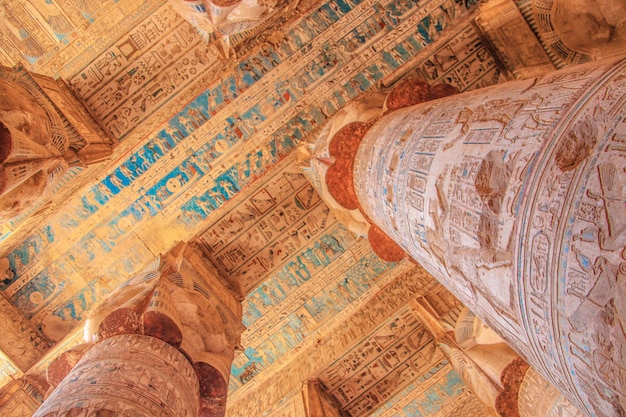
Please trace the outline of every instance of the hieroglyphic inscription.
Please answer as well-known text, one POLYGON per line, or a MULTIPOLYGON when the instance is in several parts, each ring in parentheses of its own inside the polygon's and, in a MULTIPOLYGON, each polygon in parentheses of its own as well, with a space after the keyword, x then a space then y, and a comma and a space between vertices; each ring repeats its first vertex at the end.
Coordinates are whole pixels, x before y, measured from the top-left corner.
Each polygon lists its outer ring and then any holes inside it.
MULTIPOLYGON (((332 263, 326 267, 333 272, 315 273, 322 268, 308 265, 313 275, 298 283, 295 276, 285 283, 285 273, 290 273, 290 267, 296 262, 311 255, 310 247, 303 252, 247 296, 244 306, 246 313, 245 322, 251 324, 242 337, 246 345, 244 353, 235 359, 232 374, 236 381, 231 381, 231 388, 247 383, 259 372, 282 359, 287 352, 301 344, 308 336, 323 329, 323 324, 347 308, 380 281, 392 265, 384 264, 372 254, 366 244, 361 243, 350 247, 337 247, 335 254, 328 252, 329 259, 324 263, 332 263), (277 319, 281 325, 276 324, 277 319)), ((337 237, 347 232, 340 230, 336 230, 321 237, 321 242, 328 241, 327 236, 337 237)), ((302 264, 302 272, 308 273, 307 267, 302 264)))
MULTIPOLYGON (((155 1, 147 1, 129 0, 120 4, 114 1, 98 2, 91 0, 54 1, 30 0, 23 2, 12 0, 6 0, 0 7, 4 19, 0 28, 0 55, 3 65, 11 66, 21 63, 28 63, 35 72, 53 75, 63 66, 77 64, 67 62, 91 48, 97 48, 112 35, 118 35, 117 31, 126 25, 119 22, 139 11, 145 13, 155 9, 155 1)), ((132 27, 132 17, 131 19, 128 27, 132 27)))
MULTIPOLYGON (((216 56, 211 54, 209 48, 201 44, 193 28, 186 24, 182 18, 173 12, 169 6, 164 6, 115 43, 91 63, 68 80, 73 91, 112 136, 120 138, 148 115, 158 106, 194 79, 194 75, 206 70, 215 61, 216 56)), ((204 120, 195 123, 201 124, 204 120)))
POLYGON ((522 242, 526 259, 523 276, 529 276, 523 283, 528 299, 527 320, 535 326, 535 348, 545 357, 544 366, 551 372, 564 368, 572 370, 571 379, 559 378, 555 382, 562 390, 575 391, 571 396, 586 404, 590 412, 596 415, 609 415, 624 407, 625 390, 623 377, 626 366, 621 358, 625 335, 621 322, 623 289, 626 266, 624 259, 626 212, 624 206, 625 194, 622 185, 626 162, 618 144, 626 135, 624 93, 626 89, 623 63, 610 72, 611 78, 604 84, 599 84, 576 106, 577 117, 561 121, 557 127, 558 140, 551 144, 545 155, 533 168, 536 178, 532 186, 538 190, 525 212, 527 228, 522 242), (555 355, 551 334, 557 328, 568 332, 568 338, 562 341, 559 358, 555 355), (546 316, 544 312, 557 308, 560 313, 559 320, 546 316), (558 296, 556 301, 550 298, 551 293, 558 296))
POLYGON ((416 321, 409 311, 405 311, 373 333, 369 339, 354 347, 326 370, 320 378, 331 394, 340 401, 344 410, 355 416, 361 415, 377 407, 381 400, 390 396, 390 392, 397 390, 413 380, 414 375, 423 373, 420 367, 430 367, 444 356, 440 353, 433 356, 435 350, 431 337, 416 321))
POLYGON ((547 76, 540 80, 506 84, 450 101, 436 102, 399 111, 377 123, 365 137, 356 160, 357 193, 369 216, 384 226, 390 235, 400 236, 405 248, 491 325, 503 332, 511 343, 533 352, 532 362, 569 395, 571 400, 598 415, 609 415, 620 410, 624 386, 620 379, 624 368, 615 351, 624 336, 619 322, 624 239, 624 197, 622 188, 624 165, 620 144, 623 138, 624 75, 621 63, 611 67, 585 66, 547 76), (455 125, 448 137, 434 152, 424 144, 427 125, 445 120, 455 125), (397 137, 411 129, 411 138, 398 144, 397 137), (605 316, 616 317, 601 331, 605 316), (598 82, 602 70, 609 72, 602 83, 598 82), (568 328, 568 340, 559 336, 568 328), (418 195, 424 203, 414 204, 418 195), (420 178, 426 178, 425 188, 420 178))
MULTIPOLYGON (((299 381, 330 366, 331 358, 335 358, 348 351, 349 347, 362 340, 371 331, 383 325, 387 318, 407 304, 412 295, 426 293, 436 285, 428 275, 420 268, 409 267, 405 264, 398 273, 386 275, 375 295, 367 296, 368 292, 358 299, 358 303, 354 303, 340 312, 327 318, 323 326, 304 340, 298 348, 291 351, 287 356, 291 356, 290 366, 273 368, 274 372, 266 372, 260 374, 231 395, 232 406, 228 412, 244 415, 260 407, 264 409, 287 395, 291 390, 300 388, 299 381), (272 390, 263 390, 263 384, 269 377, 274 382, 272 390)), ((343 282, 345 276, 339 275, 338 282, 333 279, 329 276, 335 284, 343 282)))
MULTIPOLYGON (((68 280, 73 296, 44 298, 46 307, 27 306, 34 314, 32 321, 39 324, 54 317, 74 323, 98 296, 136 270, 145 256, 166 250, 175 240, 184 239, 200 232, 206 219, 275 163, 289 154, 295 145, 352 97, 369 88, 390 71, 379 64, 385 58, 380 51, 394 48, 398 35, 386 10, 401 10, 402 17, 419 16, 419 28, 402 34, 402 41, 433 44, 449 42, 452 36, 441 40, 440 33, 455 19, 464 19, 465 9, 456 7, 452 1, 437 1, 422 5, 391 2, 380 5, 373 1, 350 4, 341 2, 322 5, 284 27, 290 35, 273 43, 255 46, 233 69, 222 72, 222 78, 212 81, 199 96, 193 98, 164 125, 149 119, 144 124, 160 127, 78 195, 64 203, 64 210, 22 242, 7 257, 16 275, 10 290, 11 297, 50 264, 68 280), (358 54, 343 49, 351 42, 364 53, 358 54), (361 66, 367 61, 370 77, 361 76, 361 66), (113 272, 108 277, 109 282, 102 286, 102 270, 113 272), (385 25, 380 27, 374 17, 378 11, 385 11, 380 17, 385 25), (78 287, 83 279, 89 287, 78 287), (155 228, 164 231, 155 236, 155 228)), ((128 36, 110 47, 129 52, 128 36)), ((394 59, 399 68, 409 60, 408 56, 400 55, 394 59)), ((106 53, 91 61, 86 71, 106 57, 106 53)), ((139 59, 142 55, 137 51, 129 56, 139 59)), ((23 290, 21 299, 27 299, 29 291, 23 290)))

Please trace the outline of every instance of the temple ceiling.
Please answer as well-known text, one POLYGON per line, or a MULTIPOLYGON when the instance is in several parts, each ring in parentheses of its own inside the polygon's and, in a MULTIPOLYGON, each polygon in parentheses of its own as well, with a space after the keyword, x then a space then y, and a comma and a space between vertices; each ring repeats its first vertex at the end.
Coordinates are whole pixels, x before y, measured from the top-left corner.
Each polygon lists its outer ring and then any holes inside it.
POLYGON ((8 360, 0 363, 0 374, 44 369, 50 358, 81 338, 76 329, 98 301, 179 241, 196 239, 219 273, 234 282, 245 296, 242 349, 235 358, 230 383, 229 415, 295 415, 295 396, 304 380, 315 376, 351 416, 453 415, 465 403, 463 415, 485 415, 407 306, 411 298, 424 294, 442 317, 453 323, 459 303, 420 268, 409 263, 389 264, 375 257, 366 240, 353 235, 341 225, 310 184, 295 151, 298 145, 313 139, 324 123, 345 103, 367 91, 383 88, 408 75, 419 76, 431 83, 448 82, 463 91, 499 82, 500 70, 470 22, 475 1, 303 1, 283 7, 249 33, 232 36, 228 55, 216 42, 208 44, 164 1, 1 1, 0 62, 8 67, 21 62, 31 71, 62 78, 117 146, 111 159, 96 166, 71 169, 47 203, 30 216, 0 224, 1 254, 8 267, 0 283, 6 315, 15 328, 27 329, 2 346, 8 360), (15 347, 37 353, 16 366, 20 353, 15 347))

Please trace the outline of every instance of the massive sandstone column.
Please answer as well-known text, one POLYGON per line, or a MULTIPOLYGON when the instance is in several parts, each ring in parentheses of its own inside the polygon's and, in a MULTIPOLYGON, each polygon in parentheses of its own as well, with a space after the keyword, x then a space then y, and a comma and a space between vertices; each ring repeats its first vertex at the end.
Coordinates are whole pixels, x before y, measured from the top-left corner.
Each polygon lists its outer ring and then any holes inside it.
POLYGON ((331 124, 313 150, 312 169, 326 176, 317 186, 361 218, 376 225, 376 246, 388 236, 400 246, 387 245, 379 253, 389 254, 401 248, 429 271, 501 336, 547 379, 561 390, 576 406, 594 416, 622 416, 626 407, 626 250, 626 189, 626 59, 615 62, 597 62, 548 74, 542 78, 511 82, 403 108, 402 104, 437 96, 431 92, 442 87, 423 87, 416 92, 393 94, 386 100, 384 116, 365 120, 350 116, 331 124))
POLYGON ((213 273, 193 245, 180 244, 162 257, 160 265, 136 276, 114 292, 92 313, 85 326, 86 343, 63 353, 48 367, 48 380, 52 391, 36 413, 36 417, 101 416, 155 417, 224 417, 231 365, 242 329, 240 297, 227 282, 221 280, 213 273))

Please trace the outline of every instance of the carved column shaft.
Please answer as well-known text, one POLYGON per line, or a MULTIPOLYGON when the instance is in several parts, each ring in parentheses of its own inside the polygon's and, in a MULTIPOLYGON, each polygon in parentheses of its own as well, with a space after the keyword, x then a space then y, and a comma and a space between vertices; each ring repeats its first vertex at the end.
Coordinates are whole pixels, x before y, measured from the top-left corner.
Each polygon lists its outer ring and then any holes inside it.
POLYGON ((167 343, 153 337, 133 334, 114 336, 94 345, 83 357, 34 415, 34 417, 58 417, 87 415, 110 416, 127 416, 198 417, 199 393, 198 379, 192 365, 182 353, 167 343))
POLYGON ((65 352, 55 359, 48 368, 48 380, 52 392, 35 417, 103 416, 224 417, 231 363, 242 330, 240 297, 206 265, 195 246, 181 243, 161 258, 160 267, 139 274, 116 290, 92 312, 85 325, 85 338, 87 343, 65 352))
POLYGON ((626 178, 626 60, 615 63, 605 62, 570 68, 535 79, 516 81, 396 110, 375 121, 353 151, 353 165, 338 165, 354 178, 354 189, 361 211, 493 328, 574 403, 594 416, 618 415, 626 409, 625 319, 626 315, 626 208, 624 203, 626 178))

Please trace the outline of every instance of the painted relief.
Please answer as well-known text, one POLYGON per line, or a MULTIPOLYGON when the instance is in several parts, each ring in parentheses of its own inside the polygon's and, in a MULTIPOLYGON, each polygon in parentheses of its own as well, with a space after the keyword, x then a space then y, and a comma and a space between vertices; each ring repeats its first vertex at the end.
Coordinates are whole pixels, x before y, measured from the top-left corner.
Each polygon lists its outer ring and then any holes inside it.
MULTIPOLYGON (((435 54, 423 59, 419 67, 433 78, 453 77, 467 89, 495 81, 499 72, 472 30, 461 24, 443 37, 441 33, 466 14, 466 9, 454 2, 438 0, 419 5, 415 2, 335 2, 317 6, 291 22, 280 20, 284 37, 242 46, 237 64, 216 65, 214 50, 203 45, 176 16, 161 9, 138 23, 124 35, 93 40, 101 52, 78 67, 81 59, 69 60, 60 67, 83 102, 101 119, 109 132, 127 141, 127 152, 64 204, 63 212, 54 215, 5 255, 8 264, 1 290, 52 341, 58 340, 83 319, 95 303, 144 265, 146 259, 168 249, 174 241, 200 235, 207 254, 222 274, 232 275, 248 293, 244 321, 250 328, 247 349, 236 359, 230 382, 233 393, 262 383, 262 371, 276 369, 291 360, 296 349, 312 349, 317 335, 387 280, 394 266, 382 263, 370 253, 366 242, 360 242, 340 227, 303 178, 290 153, 348 101, 411 64, 415 54, 427 46, 435 54), (282 312, 292 310, 281 325, 268 329, 282 312), (338 271, 341 281, 328 283, 332 271, 338 271), (138 134, 147 135, 140 144, 133 144, 138 134)), ((397 306, 408 288, 399 285, 388 299, 373 305, 374 310, 363 314, 363 324, 379 321, 397 306)), ((353 342, 361 330, 347 328, 338 341, 327 342, 339 351, 353 342)), ((326 363, 329 355, 311 355, 311 367, 326 363)), ((60 65, 61 50, 50 65, 60 65)))
POLYGON ((105 130, 114 137, 120 138, 168 99, 195 78, 194 74, 204 71, 212 64, 216 57, 211 55, 210 50, 198 39, 193 28, 183 23, 183 19, 171 11, 170 7, 163 7, 156 12, 108 49, 89 65, 70 78, 68 82, 73 91, 90 111, 100 122, 105 130))
POLYGON ((0 412, 3 416, 10 417, 31 417, 41 404, 43 400, 42 396, 38 391, 36 387, 30 383, 24 378, 16 378, 3 388, 0 398, 0 412))
MULTIPOLYGON (((176 28, 176 21, 168 7, 163 7, 159 13, 142 24, 70 80, 76 94, 83 99, 86 106, 103 121, 106 130, 116 137, 121 138, 153 111, 201 74, 216 65, 217 51, 211 46, 207 47, 192 35, 193 29, 186 25, 176 28)), ((431 6, 435 11, 430 15, 418 17, 408 4, 399 7, 392 1, 389 6, 411 23, 418 24, 418 32, 402 41, 406 46, 399 45, 389 51, 381 36, 390 31, 397 19, 374 18, 375 14, 382 13, 381 6, 371 2, 362 3, 358 8, 373 7, 364 12, 354 24, 346 28, 345 37, 326 45, 330 38, 323 30, 339 18, 337 13, 348 12, 350 8, 334 10, 330 5, 324 5, 299 22, 279 43, 269 43, 258 49, 257 56, 245 56, 236 67, 231 77, 220 74, 221 81, 213 90, 229 85, 234 88, 214 96, 217 107, 223 99, 228 102, 266 76, 283 62, 289 61, 294 81, 289 84, 302 91, 340 66, 350 61, 359 50, 366 52, 365 48, 379 44, 378 49, 383 49, 382 58, 390 64, 389 70, 394 70, 408 61, 413 54, 438 39, 438 35, 462 9, 451 0, 438 0, 431 6), (314 38, 317 47, 306 52, 306 59, 302 62, 297 56, 305 57, 303 52, 314 38)), ((376 64, 368 66, 365 74, 357 73, 341 82, 351 99, 385 76, 385 70, 376 64)), ((198 110, 206 116, 215 110, 208 102, 206 108, 198 110)), ((271 80, 279 80, 275 75, 270 75, 271 80)), ((452 60, 444 66, 451 67, 452 60)))
MULTIPOLYGON (((87 42, 90 46, 103 40, 98 38, 99 32, 106 33, 105 26, 121 20, 146 5, 139 1, 131 0, 122 5, 109 5, 103 6, 102 2, 90 0, 47 1, 41 0, 30 0, 23 2, 4 1, 0 6, 1 23, 0 28, 0 39, 2 39, 0 51, 0 63, 9 67, 21 63, 30 64, 31 68, 45 69, 38 72, 50 75, 55 72, 56 63, 52 64, 53 70, 45 67, 49 59, 56 54, 61 55, 61 65, 67 65, 70 57, 85 49, 83 31, 87 33, 86 37, 95 42, 87 42), (102 12, 105 6, 107 10, 106 18, 102 12)), ((154 4, 150 4, 147 9, 154 8, 154 4)))
MULTIPOLYGON (((366 344, 373 332, 382 331, 381 336, 392 334, 390 329, 386 326, 395 320, 396 313, 404 307, 414 295, 436 292, 440 285, 421 269, 409 264, 402 264, 376 279, 377 283, 354 302, 316 325, 307 324, 309 320, 301 309, 296 312, 307 327, 304 339, 297 347, 284 354, 273 366, 260 373, 244 385, 236 389, 230 396, 233 406, 229 411, 237 415, 246 415, 273 405, 290 396, 294 389, 299 391, 302 380, 325 371, 334 363, 334 358, 340 358, 351 350, 353 346, 366 344), (264 389, 269 382, 273 385, 271 390, 264 389), (389 329, 382 332, 383 327, 389 329)), ((358 245, 332 264, 307 285, 317 282, 317 286, 333 287, 344 283, 345 279, 343 273, 335 273, 350 268, 352 253, 372 254, 366 242, 362 241, 358 245)), ((251 326, 242 335, 242 344, 254 343, 255 339, 263 336, 284 313, 295 311, 287 298, 282 304, 251 326), (267 317, 268 321, 261 327, 257 326, 267 317)), ((382 343, 386 346, 393 346, 388 337, 382 337, 378 343, 382 343)), ((376 378, 384 380, 386 373, 375 373, 376 378)), ((231 376, 231 390, 238 385, 231 376)), ((234 362, 235 367, 240 365, 241 354, 234 362)), ((300 297, 291 302, 302 302, 300 297)), ((402 331, 409 334, 411 329, 406 329, 402 331)), ((396 329, 395 325, 391 324, 392 329, 396 329)))
MULTIPOLYGON (((433 84, 445 81, 465 91, 495 83, 499 74, 494 61, 464 18, 473 1, 337 1, 298 10, 276 19, 271 35, 238 45, 233 61, 219 62, 216 46, 203 44, 190 27, 159 2, 119 1, 105 20, 123 23, 108 35, 94 29, 103 19, 92 0, 32 1, 5 10, 7 19, 0 18, 0 63, 20 57, 70 79, 76 92, 111 134, 124 141, 125 153, 65 204, 63 212, 53 215, 0 259, 0 290, 26 320, 23 329, 41 329, 49 340, 57 340, 78 324, 101 298, 175 241, 199 235, 205 252, 222 275, 233 277, 247 295, 244 301, 245 349, 235 360, 229 384, 238 401, 233 415, 251 415, 288 397, 303 378, 322 369, 330 370, 327 381, 355 416, 379 407, 390 415, 480 415, 449 366, 436 356, 418 328, 402 329, 383 321, 422 288, 424 277, 404 276, 388 285, 399 266, 384 264, 372 255, 367 245, 342 229, 298 171, 291 152, 348 101, 365 91, 403 76, 410 68, 433 84), (82 41, 91 50, 71 55, 63 45, 79 36, 69 25, 87 24, 103 36, 82 41), (40 16, 39 28, 26 27, 24 12, 40 16), (332 364, 328 362, 353 348, 356 354, 332 364), (268 380, 276 390, 260 392, 268 380), (399 399, 395 385, 408 395, 399 399), (371 330, 378 338, 363 340, 371 330)), ((520 181, 534 169, 538 156, 523 149, 556 123, 556 115, 576 97, 577 85, 567 78, 553 78, 554 94, 513 101, 509 90, 476 106, 460 101, 458 109, 435 111, 437 118, 405 132, 419 139, 406 160, 397 151, 383 156, 410 162, 399 185, 409 197, 385 208, 387 217, 398 207, 410 207, 414 216, 390 227, 416 230, 411 239, 455 277, 479 276, 478 284, 462 288, 457 294, 494 300, 478 307, 497 312, 515 338, 521 325, 537 329, 535 346, 550 351, 550 328, 509 310, 520 303, 516 289, 502 284, 497 277, 519 264, 506 222, 521 215, 524 186, 504 187, 498 180, 520 181), (499 141, 488 156, 470 154, 457 161, 452 156, 462 147, 490 146, 499 141), (449 164, 441 168, 434 156, 443 149, 449 164), (442 139, 451 133, 456 139, 450 144, 442 139)), ((621 237, 619 181, 624 169, 612 161, 604 160, 587 176, 596 188, 582 197, 568 250, 567 297, 576 297, 562 322, 576 330, 570 347, 576 356, 576 373, 592 362, 612 364, 597 368, 606 374, 594 380, 597 399, 621 386, 618 345, 620 298, 612 295, 619 288, 621 237), (605 328, 586 324, 590 318, 605 318, 605 328)), ((537 294, 535 310, 541 312, 552 289, 546 275, 559 268, 553 257, 560 252, 548 228, 557 228, 558 204, 538 204, 529 231, 528 286, 537 294)), ((574 148, 558 147, 558 182, 544 194, 557 196, 594 155, 595 140, 607 126, 581 123, 568 133, 574 148)), ((621 125, 605 149, 623 152, 621 125)), ((401 195, 403 190, 385 187, 390 192, 379 200, 401 195)), ((622 90, 603 92, 618 101, 622 90)), ((393 185, 389 171, 377 179, 393 185)))
POLYGON ((292 256, 283 268, 276 271, 256 289, 248 294, 244 303, 244 323, 248 328, 243 336, 246 347, 243 354, 236 358, 232 373, 237 380, 235 384, 231 383, 231 391, 240 384, 248 383, 256 374, 279 360, 287 353, 302 343, 306 336, 318 330, 323 323, 343 310, 371 288, 392 265, 384 264, 371 253, 365 253, 364 257, 354 265, 347 265, 345 259, 355 256, 350 252, 356 249, 353 241, 347 231, 335 226, 324 235, 298 255, 292 256), (328 283, 329 275, 319 276, 323 269, 338 263, 342 266, 335 266, 334 282, 328 283), (325 253, 317 248, 320 243, 330 245, 326 260, 320 261, 314 253, 325 253), (331 245, 336 245, 342 235, 349 239, 336 248, 333 254, 331 245), (272 323, 282 314, 284 324, 277 328, 272 323))
MULTIPOLYGON (((24 58, 29 62, 33 63, 45 53, 46 49, 51 47, 60 40, 53 38, 41 27, 37 27, 33 33, 27 31, 13 10, 9 9, 6 5, 2 4, 0 7, 0 15, 2 18, 2 23, 0 26, 0 32, 4 42, 7 46, 11 46, 14 48, 12 52, 16 55, 24 58), (39 39, 35 36, 40 35, 39 39)), ((51 33, 53 31, 47 26, 51 33)))
POLYGON ((397 416, 408 417, 433 415, 438 416, 485 416, 490 415, 488 410, 482 404, 464 385, 458 374, 453 370, 451 365, 444 360, 404 389, 400 391, 370 415, 374 417, 393 417, 397 416))
MULTIPOLYGON (((624 330, 621 324, 622 311, 624 254, 625 237, 620 225, 624 222, 623 191, 618 185, 626 163, 619 144, 626 136, 626 126, 623 122, 625 83, 624 69, 623 65, 610 72, 611 79, 607 84, 595 86, 594 94, 577 105, 578 117, 566 119, 557 126, 561 140, 551 145, 548 154, 539 160, 533 172, 543 172, 535 181, 538 193, 525 213, 530 222, 523 239, 524 256, 540 259, 546 258, 546 273, 558 274, 562 281, 536 285, 531 282, 523 282, 530 306, 545 305, 549 293, 558 294, 559 317, 552 323, 534 312, 535 308, 528 309, 527 319, 535 323, 545 322, 536 334, 535 345, 539 350, 549 346, 547 323, 569 330, 569 336, 562 348, 566 355, 566 368, 575 370, 577 395, 587 404, 590 411, 598 415, 626 409, 624 385, 622 378, 624 363, 619 357, 624 340, 624 330), (542 246, 532 245, 527 239, 540 237, 541 230, 545 235, 542 246), (573 202, 564 207, 555 208, 560 199, 573 202), (554 237, 557 230, 562 231, 561 239, 554 237), (614 123, 616 117, 623 121, 614 123)), ((531 265, 526 262, 522 266, 526 271, 531 265)), ((544 365, 551 370, 551 359, 544 365)))
MULTIPOLYGON (((284 27, 289 36, 253 47, 233 70, 224 72, 220 79, 207 83, 208 87, 97 180, 90 184, 83 193, 64 203, 64 212, 54 216, 6 255, 10 267, 2 284, 12 296, 21 290, 19 300, 30 300, 30 293, 50 294, 32 318, 34 323, 66 321, 73 323, 83 317, 79 312, 89 308, 97 296, 115 287, 117 281, 101 284, 102 269, 122 272, 111 275, 122 282, 129 272, 137 272, 145 255, 166 250, 175 240, 193 236, 214 221, 215 213, 269 169, 290 154, 295 146, 349 100, 389 74, 390 69, 381 64, 396 41, 422 44, 447 42, 457 54, 458 66, 446 64, 439 77, 472 67, 485 50, 478 44, 471 49, 478 55, 461 55, 464 48, 457 38, 438 39, 452 18, 461 18, 465 10, 451 1, 432 1, 428 9, 420 9, 413 3, 376 3, 370 0, 357 4, 338 2, 323 5, 284 27), (77 296, 55 297, 49 289, 27 284, 48 264, 75 283, 70 287, 77 296), (394 33, 394 26, 403 22, 420 22, 428 31, 394 33), (368 60, 369 75, 364 77, 359 69, 363 60, 368 60), (81 282, 95 282, 93 287, 75 288, 81 282), (153 234, 157 228, 168 233, 153 234)), ((240 274, 242 285, 250 291, 258 280, 251 273, 276 269, 284 259, 327 227, 324 210, 299 175, 287 174, 275 190, 262 191, 233 214, 233 225, 213 227, 211 231, 229 233, 238 223, 251 224, 247 218, 265 213, 265 220, 245 233, 245 253, 236 243, 211 249, 217 265, 225 272, 240 274), (276 194, 282 186, 299 192, 286 200, 276 194), (263 250, 258 242, 276 237, 276 232, 284 235, 263 250), (306 213, 314 210, 316 221, 309 223, 306 213)), ((104 118, 109 117, 110 100, 117 100, 115 92, 123 93, 119 100, 133 104, 139 111, 145 98, 147 117, 152 100, 162 96, 149 94, 146 82, 167 72, 167 61, 159 51, 171 47, 171 59, 180 61, 197 46, 164 8, 143 22, 69 79, 77 94, 104 118)), ((318 262, 322 264, 338 250, 332 241, 311 249, 312 253, 295 260, 282 280, 305 281, 318 262)), ((487 60, 469 74, 495 73, 495 66, 487 60)), ((194 65, 192 57, 183 69, 192 83, 201 71, 191 74, 194 65)), ((409 55, 398 55, 393 61, 401 66, 409 62, 409 55)), ((469 31, 461 42, 479 42, 469 31)), ((477 84, 468 80, 468 87, 477 84)), ((225 237, 215 236, 216 242, 225 237)))

